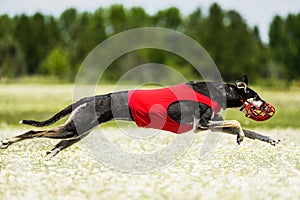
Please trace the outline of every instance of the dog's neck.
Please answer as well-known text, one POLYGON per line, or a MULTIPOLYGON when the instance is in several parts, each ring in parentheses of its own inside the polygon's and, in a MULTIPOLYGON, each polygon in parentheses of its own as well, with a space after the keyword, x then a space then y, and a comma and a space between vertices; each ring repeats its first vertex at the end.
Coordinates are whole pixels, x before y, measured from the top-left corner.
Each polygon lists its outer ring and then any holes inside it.
POLYGON ((227 105, 226 107, 229 108, 241 107, 242 105, 242 103, 240 99, 240 95, 238 94, 237 87, 235 85, 229 84, 225 84, 226 97, 227 105))
POLYGON ((238 90, 236 86, 235 85, 222 82, 188 82, 188 86, 189 85, 196 91, 207 96, 217 102, 224 108, 232 108, 241 107, 242 103, 240 99, 240 95, 238 94, 238 90), (226 97, 226 102, 223 101, 225 101, 224 97, 226 97))

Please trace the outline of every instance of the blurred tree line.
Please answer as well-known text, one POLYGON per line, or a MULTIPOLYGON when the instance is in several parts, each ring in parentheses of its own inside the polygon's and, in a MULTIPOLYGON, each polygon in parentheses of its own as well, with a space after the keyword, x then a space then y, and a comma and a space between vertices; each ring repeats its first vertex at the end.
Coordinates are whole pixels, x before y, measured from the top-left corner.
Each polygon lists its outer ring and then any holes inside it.
MULTIPOLYGON (((210 6, 207 16, 203 14, 201 9, 197 8, 187 16, 183 16, 177 8, 173 7, 160 11, 150 16, 143 8, 137 7, 127 9, 120 5, 114 5, 108 8, 100 8, 93 12, 79 12, 73 8, 67 9, 58 17, 49 16, 39 13, 29 16, 24 14, 11 17, 7 15, 0 16, 0 78, 14 78, 26 75, 39 75, 54 76, 69 81, 73 80, 80 65, 89 52, 97 45, 110 36, 129 29, 141 27, 164 27, 183 32, 197 41, 206 49, 217 65, 225 81, 231 81, 245 73, 253 80, 273 80, 287 81, 300 79, 300 14, 290 14, 285 18, 276 15, 270 25, 269 43, 265 44, 261 40, 258 27, 250 27, 239 13, 233 10, 225 11, 217 3, 210 6)), ((126 54, 113 62, 105 74, 105 80, 109 82, 118 80, 121 75, 125 73, 131 68, 144 63, 154 62, 171 66, 191 79, 199 79, 191 65, 181 57, 161 50, 145 49, 126 54)))

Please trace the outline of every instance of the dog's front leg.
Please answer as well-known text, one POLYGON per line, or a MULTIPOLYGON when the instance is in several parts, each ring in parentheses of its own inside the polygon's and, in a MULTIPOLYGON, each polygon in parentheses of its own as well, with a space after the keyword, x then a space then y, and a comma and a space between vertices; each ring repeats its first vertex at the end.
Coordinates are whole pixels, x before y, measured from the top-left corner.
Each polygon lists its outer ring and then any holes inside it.
POLYGON ((236 120, 226 120, 224 121, 210 121, 208 129, 213 130, 211 131, 216 131, 227 132, 224 130, 229 129, 234 129, 237 135, 237 143, 240 144, 244 139, 245 135, 243 129, 241 127, 240 123, 236 120))
POLYGON ((272 137, 261 135, 252 131, 244 129, 243 130, 244 132, 246 137, 247 137, 254 140, 257 139, 261 141, 266 142, 274 146, 275 146, 281 142, 281 140, 279 139, 273 139, 272 137))
MULTIPOLYGON (((256 133, 256 132, 245 129, 243 129, 243 131, 245 135, 245 137, 255 140, 256 139, 270 144, 274 146, 275 146, 281 142, 281 140, 279 139, 273 139, 272 137, 266 136, 256 133)), ((236 129, 232 128, 226 128, 218 129, 212 128, 211 131, 218 131, 230 134, 237 135, 238 135, 238 131, 236 129)))
POLYGON ((199 118, 195 116, 194 115, 193 128, 194 133, 196 133, 202 131, 199 121, 201 119, 199 118))
MULTIPOLYGON (((193 131, 196 133, 201 131, 206 130, 208 129, 211 118, 214 114, 212 109, 207 107, 205 111, 200 114, 199 111, 196 111, 194 114, 193 127, 193 131)), ((217 116, 216 114, 215 116, 217 116)))

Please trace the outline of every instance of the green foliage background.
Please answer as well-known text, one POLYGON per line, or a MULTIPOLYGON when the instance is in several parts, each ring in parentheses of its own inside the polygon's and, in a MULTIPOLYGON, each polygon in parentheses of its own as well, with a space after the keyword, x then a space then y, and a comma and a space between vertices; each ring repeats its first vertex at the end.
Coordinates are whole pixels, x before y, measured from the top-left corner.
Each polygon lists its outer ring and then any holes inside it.
MULTIPOLYGON (((4 15, 0 16, 0 78, 4 83, 4 80, 26 76, 45 75, 54 77, 67 82, 73 80, 80 65, 89 52, 97 45, 109 37, 122 31, 140 27, 164 27, 183 32, 197 41, 207 50, 217 65, 225 81, 231 81, 236 79, 246 72, 251 80, 262 83, 266 80, 271 84, 281 82, 282 86, 295 80, 299 82, 300 74, 299 66, 300 60, 300 14, 290 14, 285 17, 275 16, 270 24, 269 43, 262 42, 259 33, 259 27, 250 27, 240 14, 234 10, 224 10, 216 3, 211 5, 207 14, 203 14, 201 8, 197 8, 187 16, 181 14, 178 8, 172 7, 150 15, 142 7, 125 8, 121 5, 113 5, 108 8, 100 8, 92 12, 80 12, 73 8, 65 10, 59 17, 55 17, 38 13, 31 16, 23 14, 14 16, 4 15)), ((199 79, 189 64, 176 56, 157 50, 150 49, 133 52, 125 55, 112 63, 104 77, 106 82, 115 82, 130 68, 144 63, 155 62, 168 65, 183 73, 188 79, 199 79)))

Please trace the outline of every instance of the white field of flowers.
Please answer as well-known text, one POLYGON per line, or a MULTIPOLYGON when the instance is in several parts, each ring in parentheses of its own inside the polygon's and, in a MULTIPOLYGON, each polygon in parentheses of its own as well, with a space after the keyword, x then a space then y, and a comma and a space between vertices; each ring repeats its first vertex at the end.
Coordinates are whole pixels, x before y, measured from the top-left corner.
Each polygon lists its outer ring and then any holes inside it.
MULTIPOLYGON (((273 129, 269 130, 255 130, 259 133, 281 139, 282 143, 278 146, 274 147, 268 144, 255 140, 246 139, 239 147, 234 136, 224 134, 220 135, 217 143, 211 145, 211 149, 205 156, 201 156, 202 147, 207 138, 208 132, 196 134, 192 143, 183 155, 177 157, 173 163, 158 170, 137 174, 115 170, 96 159, 83 142, 76 144, 60 153, 50 161, 45 161, 43 158, 45 151, 50 149, 58 141, 46 139, 37 139, 25 141, 15 144, 4 150, 0 150, 0 199, 65 199, 154 199, 265 199, 300 199, 300 129, 273 129)), ((136 153, 144 153, 148 151, 154 151, 173 140, 175 134, 163 133, 155 136, 151 141, 147 139, 138 139, 122 134, 117 128, 107 127, 105 133, 106 137, 116 146, 126 151, 136 153)), ((1 139, 18 134, 25 130, 8 129, 0 131, 1 139)), ((91 134, 97 134, 98 128, 91 134)))

